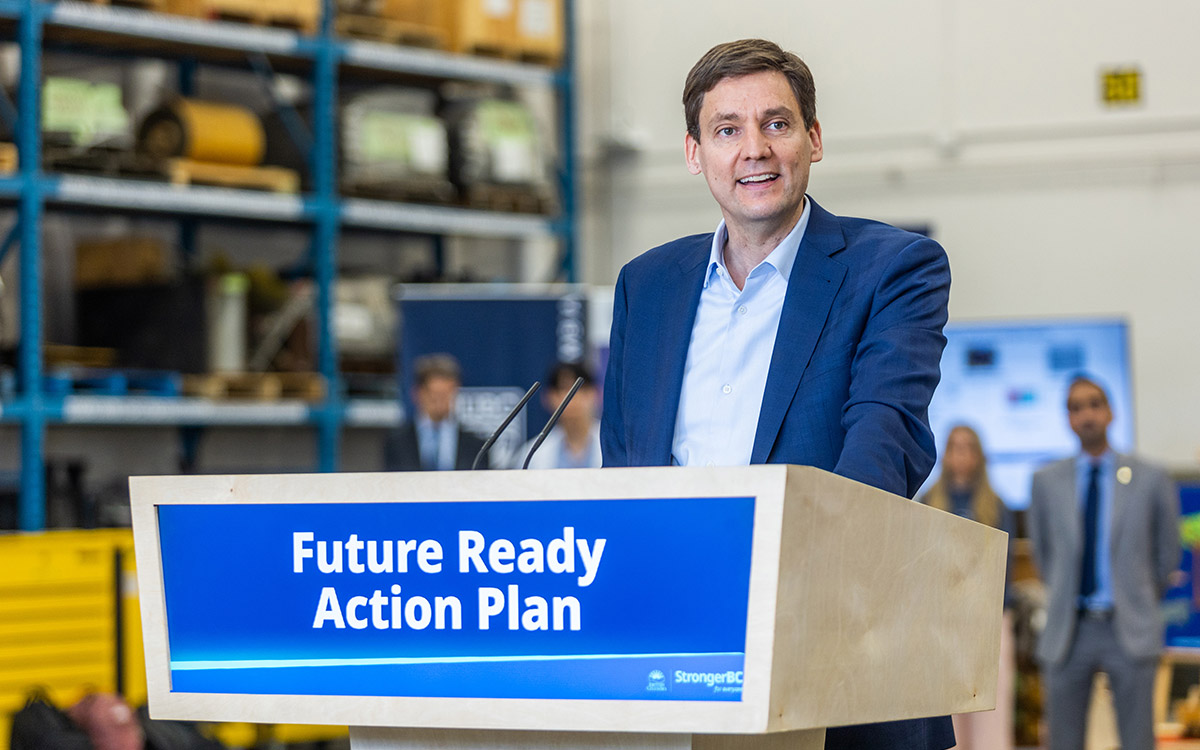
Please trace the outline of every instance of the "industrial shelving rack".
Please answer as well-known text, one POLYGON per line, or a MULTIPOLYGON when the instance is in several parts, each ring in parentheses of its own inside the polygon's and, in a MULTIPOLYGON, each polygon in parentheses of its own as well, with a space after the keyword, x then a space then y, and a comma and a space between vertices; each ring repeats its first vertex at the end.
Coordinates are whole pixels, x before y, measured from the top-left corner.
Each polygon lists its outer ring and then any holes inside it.
POLYGON ((141 10, 71 1, 0 0, 0 24, 9 25, 21 51, 17 102, 0 97, 0 114, 14 122, 19 164, 16 174, 0 176, 0 205, 15 205, 17 221, 0 241, 0 261, 15 244, 19 247, 21 328, 17 367, 21 389, 12 399, 0 401, 0 422, 19 425, 21 436, 19 528, 33 531, 45 527, 45 438, 49 425, 315 426, 319 471, 335 471, 339 467, 341 431, 346 426, 389 426, 400 420, 400 407, 395 403, 344 397, 332 327, 333 287, 337 272, 337 244, 342 228, 429 235, 516 239, 553 235, 561 245, 562 274, 567 281, 576 281, 573 80, 573 8, 570 0, 563 4, 565 55, 559 68, 337 38, 332 32, 333 0, 323 0, 321 29, 312 37, 287 30, 171 16, 141 10), (310 265, 317 292, 317 363, 328 384, 326 399, 316 404, 293 402, 238 404, 188 398, 51 395, 43 387, 41 223, 45 211, 83 209, 175 217, 186 223, 227 218, 306 227, 311 236, 310 265), (238 59, 252 69, 277 62, 306 72, 313 91, 312 143, 308 165, 312 179, 311 192, 293 196, 234 189, 169 185, 131 180, 44 173, 40 163, 40 66, 48 35, 67 37, 97 53, 134 51, 144 57, 174 57, 184 69, 205 62, 238 59), (403 77, 548 87, 556 95, 560 212, 553 217, 341 197, 337 191, 336 109, 339 74, 357 70, 403 77))

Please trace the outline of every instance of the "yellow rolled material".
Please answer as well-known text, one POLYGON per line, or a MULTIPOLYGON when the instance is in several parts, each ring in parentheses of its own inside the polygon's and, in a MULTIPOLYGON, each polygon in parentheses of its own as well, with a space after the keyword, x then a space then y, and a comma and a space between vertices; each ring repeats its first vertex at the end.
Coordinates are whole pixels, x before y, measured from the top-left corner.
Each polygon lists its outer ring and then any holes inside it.
POLYGON ((252 110, 238 105, 181 98, 152 113, 143 122, 139 139, 142 150, 157 157, 181 157, 196 161, 242 166, 256 166, 261 163, 265 150, 265 132, 260 119, 252 110))

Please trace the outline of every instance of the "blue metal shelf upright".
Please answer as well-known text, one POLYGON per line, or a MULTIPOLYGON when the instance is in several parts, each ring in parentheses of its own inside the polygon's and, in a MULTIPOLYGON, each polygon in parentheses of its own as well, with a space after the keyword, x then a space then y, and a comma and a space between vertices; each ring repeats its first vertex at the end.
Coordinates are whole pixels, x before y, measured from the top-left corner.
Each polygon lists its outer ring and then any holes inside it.
MULTIPOLYGON (((502 238, 556 236, 562 245, 562 274, 567 281, 577 281, 573 76, 573 1, 564 0, 565 56, 560 68, 448 54, 436 51, 336 38, 333 31, 334 0, 322 0, 322 25, 314 37, 278 29, 176 17, 140 10, 70 1, 0 0, 0 21, 13 27, 21 61, 14 131, 20 166, 14 175, 0 175, 0 207, 15 208, 16 220, 6 238, 0 237, 0 261, 13 243, 19 244, 21 319, 16 395, 0 401, 0 421, 19 426, 21 449, 18 524, 22 530, 40 530, 46 523, 44 471, 47 429, 55 424, 130 425, 316 427, 318 471, 336 471, 340 464, 341 430, 347 426, 385 427, 398 421, 399 407, 389 402, 345 398, 341 384, 332 320, 339 240, 343 228, 423 234, 436 237, 457 235, 502 238), (44 213, 64 208, 178 218, 185 246, 196 222, 229 218, 308 227, 311 239, 309 262, 317 293, 318 369, 328 383, 326 400, 314 405, 292 402, 241 405, 186 398, 59 396, 46 392, 43 382, 42 269, 41 229, 44 213), (179 60, 183 90, 196 64, 240 59, 244 68, 269 59, 299 61, 309 73, 313 94, 312 146, 308 155, 312 192, 293 196, 209 187, 173 187, 142 181, 44 173, 41 168, 40 99, 43 54, 47 30, 75 34, 74 43, 97 55, 116 54, 127 45, 157 45, 163 52, 143 55, 179 60), (340 197, 336 178, 338 79, 359 70, 441 80, 458 80, 547 87, 557 93, 561 215, 552 217, 340 197)), ((0 105, 13 105, 0 93, 0 105)))

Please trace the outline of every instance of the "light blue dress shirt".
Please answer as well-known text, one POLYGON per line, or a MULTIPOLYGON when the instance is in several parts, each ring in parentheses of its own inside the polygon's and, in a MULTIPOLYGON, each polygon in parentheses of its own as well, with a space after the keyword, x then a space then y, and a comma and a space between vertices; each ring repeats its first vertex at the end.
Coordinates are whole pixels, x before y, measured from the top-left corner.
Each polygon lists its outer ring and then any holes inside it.
POLYGON ((423 414, 418 414, 416 424, 419 450, 423 467, 432 467, 442 471, 455 470, 458 433, 456 420, 446 419, 436 423, 423 414))
MULTIPOLYGON (((1112 515, 1117 455, 1110 449, 1097 459, 1085 453, 1078 455, 1076 462, 1076 482, 1080 519, 1084 518, 1087 490, 1092 466, 1098 464, 1100 468, 1098 479, 1099 496, 1096 567, 1096 590, 1086 598, 1081 597, 1080 606, 1092 610, 1109 610, 1113 609, 1111 553, 1112 515)), ((1081 525, 1082 532, 1086 535, 1086 529, 1081 525)))
POLYGON ((723 258, 728 234, 723 220, 715 232, 706 275, 689 344, 672 446, 672 463, 682 465, 732 466, 749 464, 778 327, 788 283, 811 212, 811 202, 806 200, 804 210, 795 227, 761 263, 751 270, 741 291, 733 284, 723 258))

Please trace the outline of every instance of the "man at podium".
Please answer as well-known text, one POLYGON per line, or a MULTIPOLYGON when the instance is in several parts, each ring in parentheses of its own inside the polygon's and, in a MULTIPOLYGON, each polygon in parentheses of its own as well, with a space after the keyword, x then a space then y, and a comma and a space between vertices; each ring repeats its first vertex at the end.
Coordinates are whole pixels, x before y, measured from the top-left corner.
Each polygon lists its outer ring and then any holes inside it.
MULTIPOLYGON (((938 381, 950 279, 946 255, 936 241, 876 222, 835 216, 806 196, 810 165, 823 155, 812 74, 800 58, 764 40, 744 40, 715 46, 690 71, 684 89, 686 163, 690 173, 703 176, 724 217, 714 232, 682 238, 644 253, 623 268, 616 286, 601 434, 604 466, 794 464, 815 466, 911 498, 931 471, 936 452, 926 410, 938 381)), ((826 748, 850 749, 941 750, 955 745, 949 717, 829 729, 826 748)))

